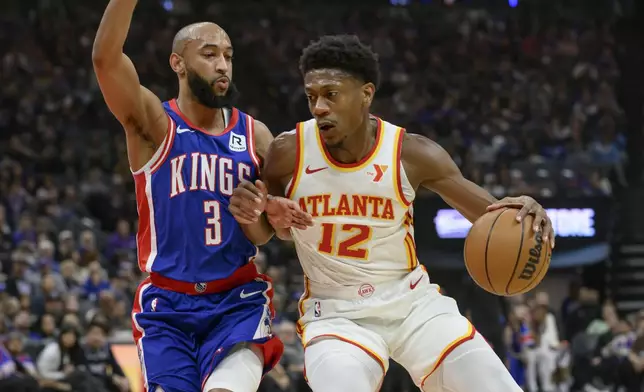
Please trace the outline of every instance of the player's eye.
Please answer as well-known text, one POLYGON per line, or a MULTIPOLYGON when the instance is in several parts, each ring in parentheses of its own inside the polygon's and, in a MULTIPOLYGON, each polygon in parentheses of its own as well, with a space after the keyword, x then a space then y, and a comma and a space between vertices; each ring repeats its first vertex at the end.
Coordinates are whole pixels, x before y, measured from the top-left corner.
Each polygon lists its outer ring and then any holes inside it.
POLYGON ((215 57, 215 54, 210 52, 207 52, 202 55, 206 58, 210 58, 215 57))
POLYGON ((314 102, 315 98, 311 95, 307 95, 307 100, 310 102, 314 102))
POLYGON ((332 98, 337 96, 338 94, 338 92, 336 91, 331 91, 326 94, 326 95, 328 98, 332 98))

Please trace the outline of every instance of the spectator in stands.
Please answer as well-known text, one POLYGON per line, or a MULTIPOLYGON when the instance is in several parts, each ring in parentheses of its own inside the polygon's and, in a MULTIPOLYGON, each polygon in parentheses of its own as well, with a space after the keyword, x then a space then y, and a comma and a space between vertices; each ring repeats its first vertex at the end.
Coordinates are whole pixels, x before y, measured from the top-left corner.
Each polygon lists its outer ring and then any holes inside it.
POLYGON ((39 355, 37 361, 37 369, 39 373, 44 380, 61 382, 68 384, 72 390, 84 391, 79 373, 86 369, 86 360, 79 341, 80 337, 76 328, 68 326, 63 326, 60 331, 58 340, 47 344, 39 355))
POLYGON ((540 384, 543 392, 555 392, 555 386, 552 379, 557 366, 557 352, 560 342, 556 323, 547 306, 539 304, 532 309, 531 320, 531 328, 535 343, 533 348, 528 348, 526 354, 526 382, 529 392, 538 392, 540 384))
POLYGON ((618 372, 622 364, 631 351, 631 347, 635 339, 635 334, 630 325, 625 320, 621 320, 616 323, 611 341, 599 350, 600 355, 594 358, 592 362, 594 373, 596 376, 593 380, 592 386, 601 389, 608 387, 617 385, 619 382, 618 372))
MULTIPOLYGON (((581 288, 581 284, 577 280, 573 280, 569 283, 567 296, 563 299, 560 312, 562 325, 567 325, 568 316, 572 310, 576 308, 579 304, 578 305, 579 296, 581 288)), ((569 339, 572 337, 565 335, 564 338, 569 339)), ((563 333, 566 333, 565 329, 563 333)))
POLYGON ((69 259, 64 261, 60 265, 60 274, 64 284, 64 292, 73 293, 80 293, 80 283, 78 279, 78 270, 76 265, 73 260, 69 259))
POLYGON ((6 347, 7 350, 16 365, 17 371, 27 378, 31 378, 35 380, 39 378, 39 376, 32 358, 25 350, 25 337, 21 334, 17 332, 13 332, 7 336, 6 347))
POLYGON ((102 381, 107 390, 111 392, 128 392, 130 388, 129 382, 122 369, 114 357, 111 346, 107 340, 108 328, 104 323, 107 320, 102 320, 98 317, 90 323, 87 329, 83 346, 85 356, 89 372, 102 381))
POLYGON ((34 325, 34 331, 32 335, 31 335, 33 339, 39 341, 44 345, 48 344, 55 341, 58 333, 56 323, 56 319, 52 314, 44 313, 39 318, 34 325))
POLYGON ((62 261, 69 260, 74 260, 80 258, 80 256, 75 248, 75 244, 73 235, 70 230, 64 230, 59 233, 58 238, 57 255, 57 259, 62 261))
POLYGON ((295 386, 291 380, 287 371, 282 364, 277 364, 266 376, 263 380, 258 392, 294 392, 298 391, 295 386))
POLYGON ((644 313, 640 312, 637 322, 636 335, 636 339, 633 344, 630 351, 627 355, 628 360, 623 363, 620 369, 620 384, 625 388, 625 392, 641 392, 644 388, 644 313))
POLYGON ((303 377, 304 365, 304 350, 300 341, 297 336, 296 329, 296 324, 287 320, 285 320, 277 325, 276 332, 284 344, 284 353, 281 362, 288 374, 297 391, 302 390, 306 388, 306 382, 303 377))
POLYGON ((130 225, 128 221, 124 219, 120 219, 117 224, 117 228, 116 232, 112 234, 107 243, 105 254, 107 258, 111 259, 116 253, 123 252, 127 253, 136 251, 136 245, 135 236, 131 232, 130 225))
POLYGON ((39 388, 38 383, 32 377, 26 376, 18 371, 18 366, 10 352, 5 346, 0 344, 0 390, 4 391, 19 392, 38 392, 39 388))
POLYGON ((101 292, 110 289, 110 284, 101 269, 92 271, 84 284, 82 292, 83 296, 89 300, 93 302, 97 301, 101 292))
POLYGON ((579 299, 578 305, 570 309, 564 327, 566 340, 571 340, 579 333, 585 331, 592 321, 601 318, 602 312, 599 302, 599 293, 595 290, 584 288, 580 288, 579 299))
POLYGON ((504 333, 505 346, 507 349, 506 360, 506 364, 512 376, 519 386, 523 388, 526 384, 525 365, 528 350, 531 350, 534 346, 534 339, 531 329, 526 321, 527 311, 523 305, 513 306, 508 315, 507 321, 504 333))
POLYGON ((21 310, 15 315, 13 322, 13 332, 19 334, 25 339, 31 337, 31 317, 28 311, 21 310))
POLYGON ((32 294, 32 284, 36 283, 37 279, 31 276, 33 274, 29 270, 29 264, 27 260, 27 256, 19 250, 15 250, 11 256, 11 262, 6 263, 11 267, 4 268, 2 269, 10 271, 6 283, 6 292, 14 298, 18 298, 24 295, 28 296, 32 294))
POLYGON ((91 230, 84 230, 80 236, 80 245, 78 250, 80 259, 78 264, 81 266, 86 266, 95 261, 101 261, 101 256, 97 248, 96 240, 95 235, 91 230))

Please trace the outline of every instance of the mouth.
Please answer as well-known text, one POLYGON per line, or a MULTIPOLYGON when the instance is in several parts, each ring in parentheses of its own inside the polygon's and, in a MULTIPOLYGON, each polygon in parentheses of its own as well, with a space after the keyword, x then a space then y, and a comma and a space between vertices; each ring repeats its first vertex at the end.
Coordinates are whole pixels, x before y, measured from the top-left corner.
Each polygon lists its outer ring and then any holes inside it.
POLYGON ((331 122, 319 122, 318 125, 319 130, 323 133, 329 132, 335 128, 335 124, 331 122))
POLYGON ((222 90, 226 90, 229 86, 230 83, 228 79, 229 78, 223 77, 217 80, 216 79, 215 86, 218 88, 222 90))

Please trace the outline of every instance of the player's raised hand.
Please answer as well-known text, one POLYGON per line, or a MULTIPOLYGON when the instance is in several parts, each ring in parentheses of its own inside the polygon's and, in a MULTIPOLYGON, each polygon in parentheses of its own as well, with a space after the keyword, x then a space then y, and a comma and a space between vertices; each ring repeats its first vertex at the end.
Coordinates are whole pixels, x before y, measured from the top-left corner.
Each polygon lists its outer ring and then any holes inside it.
POLYGON ((552 249, 555 245, 555 236, 551 221, 543 207, 534 199, 528 196, 521 196, 517 197, 507 197, 487 207, 487 211, 491 211, 503 208, 515 208, 519 210, 516 216, 517 221, 521 221, 528 215, 534 215, 533 228, 534 232, 542 231, 544 241, 550 241, 552 249))
POLYGON ((234 189, 233 194, 230 199, 229 210, 236 220, 241 224, 251 224, 257 222, 259 218, 266 208, 268 193, 265 185, 259 179, 254 184, 248 181, 241 181, 239 185, 234 189))
POLYGON ((266 206, 266 212, 269 223, 276 229, 292 228, 291 227, 303 230, 313 225, 312 216, 300 208, 299 204, 292 200, 282 197, 269 196, 266 206))

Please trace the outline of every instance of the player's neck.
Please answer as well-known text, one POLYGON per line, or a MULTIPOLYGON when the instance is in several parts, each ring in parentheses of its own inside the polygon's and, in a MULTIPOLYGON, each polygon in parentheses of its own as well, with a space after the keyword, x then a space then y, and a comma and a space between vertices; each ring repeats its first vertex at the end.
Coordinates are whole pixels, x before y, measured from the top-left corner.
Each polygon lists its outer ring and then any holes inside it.
POLYGON ((372 121, 372 117, 368 117, 358 128, 347 137, 340 147, 334 148, 329 148, 329 152, 334 159, 343 163, 353 163, 358 162, 366 156, 372 149, 375 142, 376 144, 377 121, 372 121))
POLYGON ((225 122, 224 113, 221 108, 210 108, 205 106, 200 103, 193 97, 187 94, 181 94, 181 91, 177 100, 177 105, 182 113, 189 119, 191 123, 204 130, 215 135, 224 131, 226 126, 225 122))

